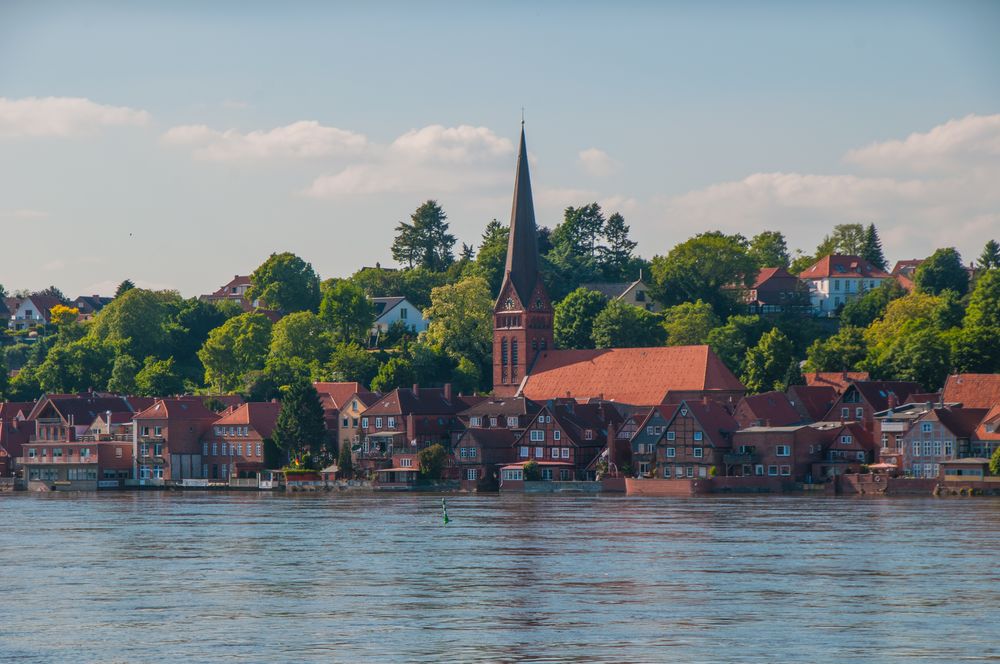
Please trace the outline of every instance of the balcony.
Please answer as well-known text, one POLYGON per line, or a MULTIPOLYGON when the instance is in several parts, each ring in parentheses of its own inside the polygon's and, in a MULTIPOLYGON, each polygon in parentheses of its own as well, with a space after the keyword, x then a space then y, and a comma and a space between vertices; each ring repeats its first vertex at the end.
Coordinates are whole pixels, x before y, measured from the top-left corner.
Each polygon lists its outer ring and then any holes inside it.
POLYGON ((728 465, 742 465, 754 463, 757 459, 757 455, 749 452, 742 453, 729 453, 723 455, 723 464, 728 465))
POLYGON ((64 465, 68 464, 83 465, 97 464, 98 460, 97 455, 79 456, 71 456, 66 455, 58 457, 46 456, 24 457, 16 457, 16 463, 23 465, 64 465))

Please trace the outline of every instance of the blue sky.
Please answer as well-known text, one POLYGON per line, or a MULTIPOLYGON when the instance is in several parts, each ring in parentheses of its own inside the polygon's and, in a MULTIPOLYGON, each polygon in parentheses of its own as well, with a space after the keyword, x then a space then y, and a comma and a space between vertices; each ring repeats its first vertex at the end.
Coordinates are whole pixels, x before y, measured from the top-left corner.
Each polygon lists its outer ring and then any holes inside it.
POLYGON ((428 197, 439 199, 461 241, 475 242, 487 220, 508 216, 520 109, 524 105, 539 221, 554 226, 565 206, 597 201, 626 215, 644 256, 662 253, 695 232, 717 228, 750 235, 764 229, 782 230, 795 247, 811 250, 834 223, 875 221, 890 259, 913 258, 952 244, 972 260, 987 238, 1000 235, 1000 76, 1000 3, 570 3, 203 3, 6 3, 0 5, 0 220, 7 250, 0 259, 0 282, 9 289, 58 285, 69 294, 110 291, 123 278, 192 295, 213 290, 237 273, 247 273, 272 251, 294 250, 325 276, 346 276, 364 264, 389 263, 393 227, 428 197))

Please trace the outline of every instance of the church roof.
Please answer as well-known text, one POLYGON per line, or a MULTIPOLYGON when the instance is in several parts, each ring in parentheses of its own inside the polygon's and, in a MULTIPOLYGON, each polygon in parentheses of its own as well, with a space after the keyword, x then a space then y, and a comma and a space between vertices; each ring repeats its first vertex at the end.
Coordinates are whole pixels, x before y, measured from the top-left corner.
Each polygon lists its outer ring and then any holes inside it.
POLYGON ((693 346, 583 350, 550 350, 541 353, 523 384, 521 394, 529 399, 542 400, 571 396, 575 398, 602 397, 606 400, 635 405, 657 405, 663 403, 671 392, 702 391, 744 391, 744 387, 707 345, 693 346))
POLYGON ((538 279, 538 259, 537 232, 533 204, 524 129, 522 124, 511 217, 509 238, 505 269, 505 281, 511 281, 522 303, 528 303, 538 279))

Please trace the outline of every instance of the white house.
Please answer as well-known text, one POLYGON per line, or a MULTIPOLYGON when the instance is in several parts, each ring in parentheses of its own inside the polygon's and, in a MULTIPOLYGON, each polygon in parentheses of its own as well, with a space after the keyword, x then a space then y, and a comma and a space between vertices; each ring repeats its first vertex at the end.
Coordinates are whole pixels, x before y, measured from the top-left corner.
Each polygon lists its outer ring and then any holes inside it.
POLYGON ((371 299, 375 314, 375 319, 372 330, 373 335, 385 334, 393 323, 400 321, 416 334, 427 330, 428 322, 419 309, 403 297, 399 296, 392 297, 375 297, 371 299))
POLYGON ((25 298, 19 302, 8 323, 8 327, 13 330, 21 330, 49 322, 51 308, 62 303, 58 298, 52 296, 35 294, 25 298))
POLYGON ((810 294, 810 303, 815 313, 822 316, 833 316, 842 305, 876 287, 892 276, 860 257, 847 255, 831 255, 823 258, 806 270, 800 273, 799 278, 808 283, 810 294))
POLYGON ((658 312, 663 308, 649 297, 648 288, 641 277, 637 280, 632 282, 592 283, 581 284, 583 288, 596 291, 602 294, 606 299, 611 300, 617 299, 637 307, 646 309, 648 311, 658 312))

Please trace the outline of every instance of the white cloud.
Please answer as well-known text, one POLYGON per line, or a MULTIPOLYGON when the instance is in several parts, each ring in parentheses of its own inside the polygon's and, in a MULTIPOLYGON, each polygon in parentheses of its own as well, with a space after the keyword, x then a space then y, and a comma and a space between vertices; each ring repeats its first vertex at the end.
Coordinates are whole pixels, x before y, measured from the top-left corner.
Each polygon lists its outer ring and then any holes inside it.
POLYGON ((598 192, 586 189, 538 187, 533 192, 535 206, 562 209, 568 206, 578 207, 596 201, 599 197, 598 192))
POLYGON ((191 147, 195 158, 214 161, 255 160, 274 158, 312 158, 359 154, 367 148, 367 140, 364 135, 337 128, 324 126, 315 121, 300 121, 266 131, 260 130, 244 133, 234 129, 219 131, 204 125, 184 125, 171 128, 160 138, 164 144, 191 147))
POLYGON ((370 146, 364 162, 350 165, 337 172, 318 177, 301 194, 316 198, 334 198, 343 196, 394 193, 426 193, 433 196, 438 193, 490 189, 512 179, 514 146, 510 140, 500 137, 486 127, 432 125, 424 128, 410 130, 397 138, 388 147, 370 146))
POLYGON ((41 210, 31 209, 15 209, 11 210, 0 210, 0 218, 6 219, 31 220, 43 219, 48 217, 49 213, 41 210))
POLYGON ((951 120, 922 133, 918 132, 912 133, 906 139, 872 143, 865 147, 849 151, 845 157, 846 162, 866 169, 886 171, 934 171, 995 165, 1000 155, 1000 114, 984 116, 971 114, 963 118, 951 120))
POLYGON ((56 97, 10 99, 0 96, 0 138, 39 137, 64 137, 94 133, 103 127, 118 126, 142 126, 149 123, 150 116, 148 112, 127 107, 103 105, 84 98, 56 97))
POLYGON ((592 176, 599 177, 605 177, 613 174, 620 169, 621 164, 610 156, 607 152, 596 148, 589 148, 580 152, 578 156, 578 162, 581 168, 587 173, 592 176))

